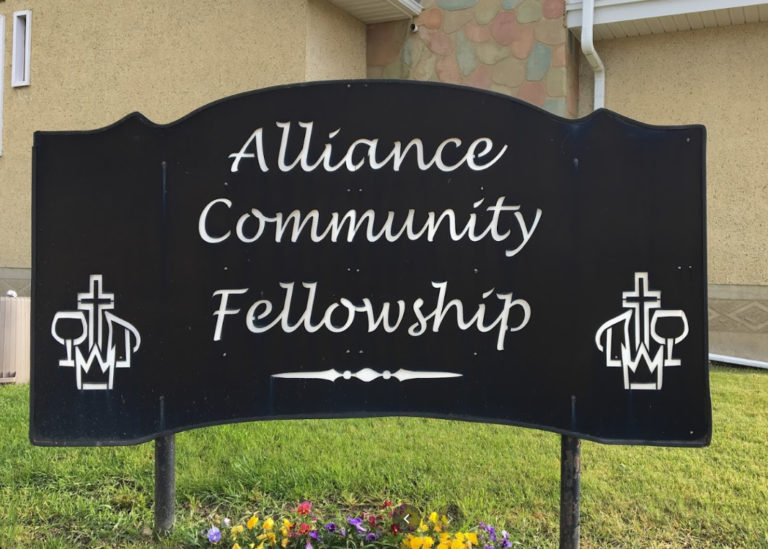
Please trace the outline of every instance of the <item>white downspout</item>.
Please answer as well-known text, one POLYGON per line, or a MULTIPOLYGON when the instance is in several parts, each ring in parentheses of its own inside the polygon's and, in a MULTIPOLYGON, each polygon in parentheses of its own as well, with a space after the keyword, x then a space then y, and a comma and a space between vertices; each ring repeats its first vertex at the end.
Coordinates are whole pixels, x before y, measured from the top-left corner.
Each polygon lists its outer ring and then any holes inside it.
POLYGON ((594 76, 594 110, 605 107, 605 68, 603 63, 596 51, 594 45, 593 37, 594 15, 594 0, 583 0, 582 7, 581 41, 582 51, 593 70, 594 76))

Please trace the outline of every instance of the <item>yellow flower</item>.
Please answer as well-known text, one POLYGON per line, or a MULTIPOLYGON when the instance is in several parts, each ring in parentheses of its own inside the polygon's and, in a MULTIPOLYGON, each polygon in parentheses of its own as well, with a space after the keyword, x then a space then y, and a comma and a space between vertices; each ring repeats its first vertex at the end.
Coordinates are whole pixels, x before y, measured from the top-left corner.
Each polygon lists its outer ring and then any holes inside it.
POLYGON ((254 514, 249 520, 248 520, 246 525, 249 530, 252 530, 257 524, 259 520, 254 514))
POLYGON ((438 522, 438 518, 437 513, 433 511, 433 512, 430 513, 429 517, 429 521, 435 524, 438 522))
POLYGON ((441 543, 439 544, 437 549, 449 549, 452 547, 451 546, 450 542, 446 541, 441 541, 441 543))
POLYGON ((450 549, 465 549, 465 545, 464 545, 463 541, 459 541, 458 539, 455 539, 451 542, 450 549))
POLYGON ((241 546, 237 543, 235 543, 232 547, 232 549, 241 549, 241 546))
POLYGON ((422 538, 423 540, 423 549, 430 549, 434 544, 434 540, 432 537, 426 536, 422 538))
POLYGON ((287 538, 283 538, 281 544, 284 549, 286 548, 289 541, 289 538, 285 537, 287 538))
POLYGON ((254 549, 255 545, 255 543, 250 543, 249 546, 250 549, 254 549))
POLYGON ((268 531, 272 529, 274 525, 274 520, 270 517, 264 521, 263 526, 264 531, 268 531))
POLYGON ((422 521, 420 521, 420 524, 418 528, 418 531, 423 532, 425 532, 429 530, 428 526, 422 521))
POLYGON ((283 526, 290 529, 291 527, 292 529, 293 525, 287 518, 284 518, 283 521, 283 526))
POLYGON ((264 549, 264 543, 263 540, 257 548, 258 549, 264 549))
POLYGON ((440 533, 439 538, 441 543, 450 543, 450 539, 451 537, 449 533, 443 532, 444 533, 440 533))
POLYGON ((234 534, 238 534, 243 532, 244 531, 244 527, 241 525, 237 525, 232 528, 231 531, 234 534))
POLYGON ((421 549, 423 542, 422 538, 418 537, 413 537, 412 535, 409 540, 410 549, 421 549))
POLYGON ((461 532, 457 532, 455 535, 455 540, 461 542, 462 544, 465 540, 465 535, 461 532))
POLYGON ((264 540, 268 541, 271 545, 275 545, 276 541, 276 537, 274 533, 272 532, 268 532, 257 536, 257 540, 262 541, 260 548, 263 549, 264 541, 264 540))
POLYGON ((478 545, 478 539, 476 533, 472 532, 466 534, 466 537, 468 541, 471 545, 478 545))

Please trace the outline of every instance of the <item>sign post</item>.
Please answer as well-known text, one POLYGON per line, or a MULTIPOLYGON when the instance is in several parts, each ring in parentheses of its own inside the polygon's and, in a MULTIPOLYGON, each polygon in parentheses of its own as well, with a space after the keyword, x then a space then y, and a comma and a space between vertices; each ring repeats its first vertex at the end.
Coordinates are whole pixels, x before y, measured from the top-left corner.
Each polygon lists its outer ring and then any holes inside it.
POLYGON ((578 438, 565 435, 561 435, 561 480, 560 503, 560 549, 578 549, 579 545, 580 525, 580 484, 581 470, 580 455, 581 443, 578 438))
POLYGON ((175 507, 175 435, 171 434, 158 437, 155 441, 155 467, 154 472, 155 484, 154 488, 155 500, 155 529, 159 532, 168 532, 173 528, 175 507))
POLYGON ((284 86, 242 94, 208 105, 172 124, 159 126, 136 113, 100 131, 35 133, 33 183, 33 349, 30 438, 39 445, 122 445, 157 440, 157 523, 162 530, 172 518, 173 433, 201 426, 241 421, 310 417, 421 416, 491 422, 544 429, 564 435, 567 492, 578 493, 578 438, 607 443, 702 446, 711 440, 711 410, 708 385, 704 183, 705 132, 702 126, 652 127, 601 109, 581 120, 566 120, 509 97, 457 86, 395 81, 349 81, 284 86))

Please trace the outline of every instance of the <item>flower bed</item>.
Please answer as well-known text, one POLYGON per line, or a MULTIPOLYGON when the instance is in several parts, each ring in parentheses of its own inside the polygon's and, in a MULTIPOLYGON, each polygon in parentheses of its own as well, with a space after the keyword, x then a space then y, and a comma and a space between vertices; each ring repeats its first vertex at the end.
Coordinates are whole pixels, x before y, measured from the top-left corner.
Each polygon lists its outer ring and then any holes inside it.
POLYGON ((482 523, 466 531, 453 530, 448 517, 432 512, 425 518, 414 508, 408 504, 393 505, 388 501, 378 510, 353 516, 327 517, 310 502, 304 501, 298 505, 294 511, 276 519, 270 516, 263 517, 253 514, 241 524, 234 524, 226 518, 202 532, 211 544, 240 549, 470 549, 509 549, 517 543, 510 541, 507 531, 497 532, 493 526, 482 523))

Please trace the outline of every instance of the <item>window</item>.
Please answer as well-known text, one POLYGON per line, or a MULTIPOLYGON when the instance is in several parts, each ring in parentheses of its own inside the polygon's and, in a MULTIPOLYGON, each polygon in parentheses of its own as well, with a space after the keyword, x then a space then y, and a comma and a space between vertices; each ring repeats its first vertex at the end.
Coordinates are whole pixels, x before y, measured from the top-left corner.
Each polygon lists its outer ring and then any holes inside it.
POLYGON ((12 87, 26 86, 30 84, 30 60, 31 38, 31 10, 14 12, 13 17, 13 39, 12 62, 12 87))

